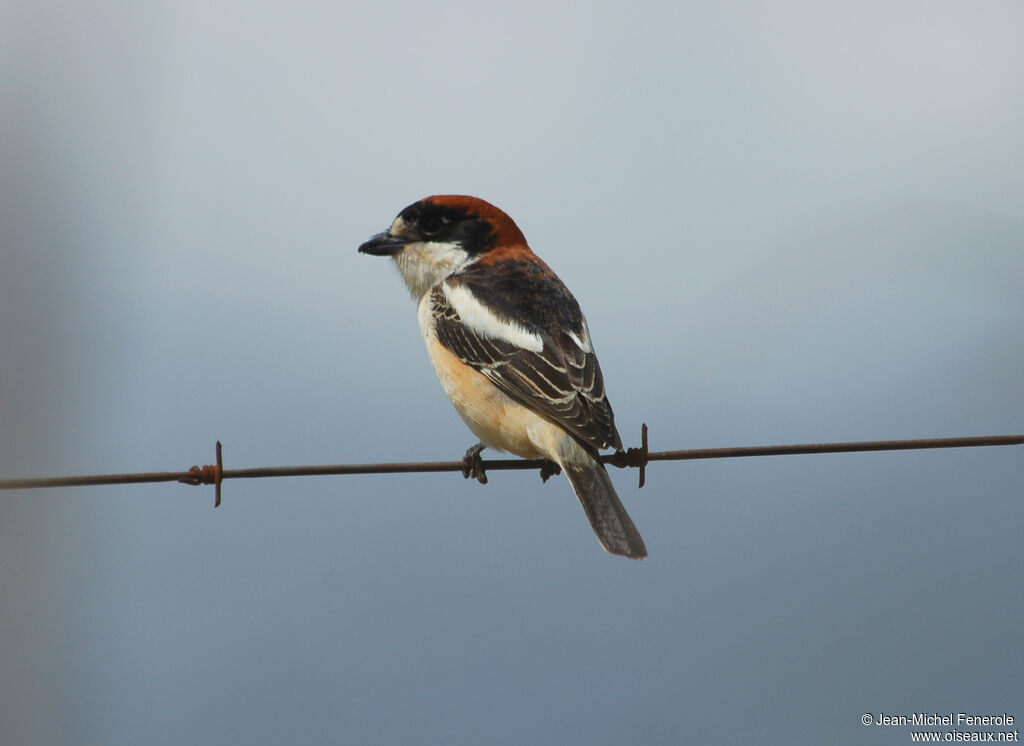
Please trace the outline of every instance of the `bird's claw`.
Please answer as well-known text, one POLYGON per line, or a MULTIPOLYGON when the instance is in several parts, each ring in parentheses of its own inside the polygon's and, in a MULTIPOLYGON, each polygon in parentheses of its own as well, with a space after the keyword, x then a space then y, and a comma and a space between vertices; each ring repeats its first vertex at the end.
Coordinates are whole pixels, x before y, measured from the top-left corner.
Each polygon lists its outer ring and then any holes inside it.
POLYGON ((478 444, 468 449, 463 460, 462 473, 465 479, 475 478, 482 484, 487 484, 488 480, 482 458, 480 455, 485 447, 482 443, 478 444))
POLYGON ((540 471, 542 482, 546 482, 550 477, 555 476, 561 473, 561 467, 556 463, 550 460, 545 459, 540 471))

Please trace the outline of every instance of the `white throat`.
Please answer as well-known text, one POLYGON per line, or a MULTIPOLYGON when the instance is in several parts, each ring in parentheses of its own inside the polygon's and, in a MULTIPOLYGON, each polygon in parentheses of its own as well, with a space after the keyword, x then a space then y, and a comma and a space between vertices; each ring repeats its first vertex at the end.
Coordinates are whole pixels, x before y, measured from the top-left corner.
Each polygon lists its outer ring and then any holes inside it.
POLYGON ((433 287, 455 272, 473 261, 467 252, 456 243, 428 242, 407 243, 402 251, 395 255, 394 259, 403 279, 414 299, 418 301, 433 287))

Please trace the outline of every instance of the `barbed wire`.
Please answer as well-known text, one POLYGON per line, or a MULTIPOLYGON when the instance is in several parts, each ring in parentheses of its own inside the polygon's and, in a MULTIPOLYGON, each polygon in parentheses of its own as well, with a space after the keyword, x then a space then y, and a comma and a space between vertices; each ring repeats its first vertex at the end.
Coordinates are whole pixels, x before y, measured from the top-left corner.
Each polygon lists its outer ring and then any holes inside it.
MULTIPOLYGON (((211 484, 215 486, 215 507, 221 504, 221 482, 226 479, 232 479, 367 474, 459 472, 469 476, 468 460, 437 462, 397 462, 223 469, 222 444, 218 441, 215 449, 216 461, 213 465, 195 466, 184 472, 151 472, 0 480, 0 490, 12 490, 126 484, 176 482, 191 485, 211 484)), ((1009 435, 893 440, 863 441, 648 451, 648 429, 645 423, 641 430, 641 446, 599 457, 602 463, 622 468, 639 468, 639 488, 646 482, 646 468, 648 462, 767 456, 1000 446, 1024 444, 1024 435, 1009 435)), ((557 467, 543 459, 500 459, 481 461, 486 471, 540 469, 544 479, 557 471, 557 467)))

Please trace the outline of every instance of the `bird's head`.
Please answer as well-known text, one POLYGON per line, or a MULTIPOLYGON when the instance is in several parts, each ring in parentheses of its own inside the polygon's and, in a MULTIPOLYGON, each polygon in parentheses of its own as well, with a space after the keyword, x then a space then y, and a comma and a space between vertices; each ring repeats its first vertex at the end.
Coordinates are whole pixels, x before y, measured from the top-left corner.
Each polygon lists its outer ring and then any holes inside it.
POLYGON ((359 252, 379 256, 393 256, 413 297, 418 299, 435 285, 467 265, 498 251, 521 249, 528 251, 524 235, 508 215, 490 203, 474 197, 458 195, 439 195, 425 198, 403 209, 394 220, 389 229, 370 238, 359 247, 359 252))

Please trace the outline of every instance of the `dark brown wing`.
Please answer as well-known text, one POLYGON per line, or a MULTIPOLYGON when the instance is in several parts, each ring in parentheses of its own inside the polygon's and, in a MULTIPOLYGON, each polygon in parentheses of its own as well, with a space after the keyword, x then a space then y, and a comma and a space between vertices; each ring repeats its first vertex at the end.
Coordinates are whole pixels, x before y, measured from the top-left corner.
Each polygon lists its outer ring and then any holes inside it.
POLYGON ((483 333, 465 324, 451 305, 441 287, 434 288, 431 298, 436 331, 439 342, 465 363, 487 376, 499 389, 518 402, 550 418, 585 444, 595 449, 610 448, 621 449, 621 441, 614 424, 614 416, 606 395, 602 374, 595 353, 581 348, 577 341, 588 338, 582 316, 574 300, 562 286, 576 313, 563 314, 557 327, 537 323, 544 318, 531 318, 527 309, 514 320, 543 341, 543 350, 529 350, 503 339, 483 333))

